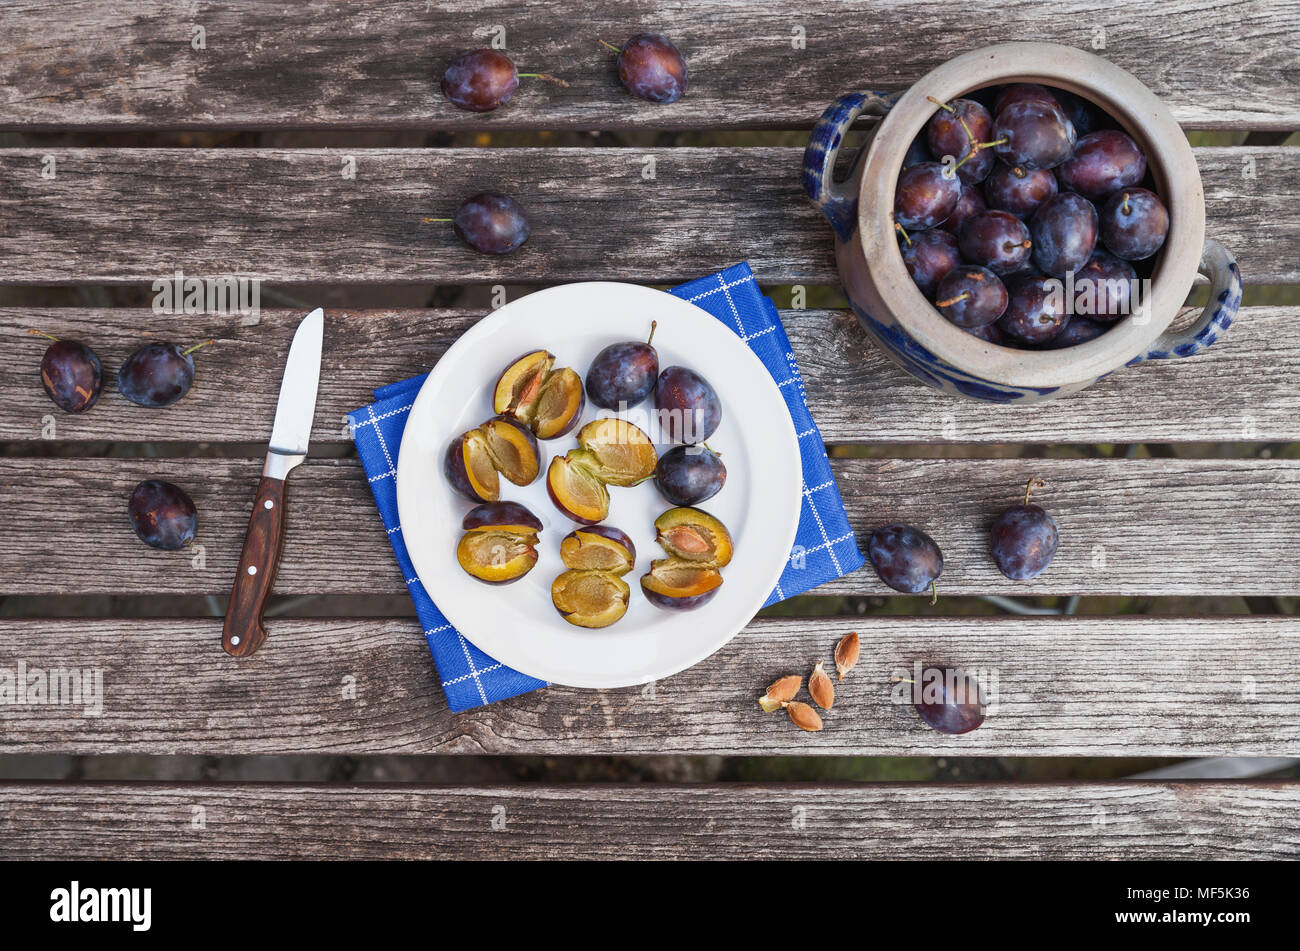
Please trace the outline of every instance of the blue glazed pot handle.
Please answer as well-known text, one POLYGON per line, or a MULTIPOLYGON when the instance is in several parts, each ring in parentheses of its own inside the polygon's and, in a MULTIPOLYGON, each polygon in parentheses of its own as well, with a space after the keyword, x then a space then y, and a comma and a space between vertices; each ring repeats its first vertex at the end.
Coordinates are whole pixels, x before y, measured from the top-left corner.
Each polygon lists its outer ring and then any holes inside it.
POLYGON ((1237 313, 1242 298, 1242 284, 1235 258, 1215 240, 1206 240, 1199 270, 1210 280, 1210 299, 1196 323, 1185 330, 1165 333, 1158 337, 1147 352, 1132 362, 1139 363, 1149 359, 1162 359, 1195 355, 1213 344, 1231 324, 1237 313))
MULTIPOLYGON (((885 115, 900 95, 871 92, 856 92, 840 96, 823 114, 815 126, 804 155, 803 182, 805 192, 826 217, 840 241, 848 241, 856 225, 857 196, 852 188, 834 181, 834 171, 837 154, 845 135, 859 115, 865 113, 878 116, 885 115)), ((861 161, 864 148, 855 161, 861 161)))

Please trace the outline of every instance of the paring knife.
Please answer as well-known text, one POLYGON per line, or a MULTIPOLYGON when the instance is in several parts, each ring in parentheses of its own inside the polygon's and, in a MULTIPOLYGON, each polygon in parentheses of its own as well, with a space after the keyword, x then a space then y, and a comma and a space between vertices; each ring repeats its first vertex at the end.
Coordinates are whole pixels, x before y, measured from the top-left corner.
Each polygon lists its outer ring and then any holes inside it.
POLYGON ((268 454, 259 484, 225 620, 222 641, 225 652, 237 657, 250 656, 261 646, 266 636, 262 615, 272 590, 283 542, 287 475, 306 459, 317 394, 323 342, 323 310, 317 308, 301 321, 293 338, 282 381, 268 454))

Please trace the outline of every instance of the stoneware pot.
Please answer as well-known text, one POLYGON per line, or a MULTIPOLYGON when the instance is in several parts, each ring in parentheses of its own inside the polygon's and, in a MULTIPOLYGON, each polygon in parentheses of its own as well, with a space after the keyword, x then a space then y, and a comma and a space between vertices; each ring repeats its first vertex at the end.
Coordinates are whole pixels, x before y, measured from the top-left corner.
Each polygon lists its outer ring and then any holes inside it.
POLYGON ((1164 104, 1133 76, 1092 53, 1056 44, 1008 43, 966 53, 933 70, 903 94, 856 92, 840 97, 820 118, 804 156, 804 190, 828 218, 834 232, 839 274, 860 323, 892 359, 918 379, 947 393, 993 402, 1024 403, 1071 394, 1118 369, 1148 360, 1190 356, 1213 344, 1231 322, 1241 301, 1241 282, 1234 259, 1219 243, 1205 239, 1204 199, 1198 168, 1185 136, 1164 104), (1166 245, 1156 255, 1146 309, 1123 318, 1106 333, 1084 344, 1057 350, 1027 351, 989 344, 953 325, 939 313, 912 282, 900 254, 892 219, 895 187, 905 152, 937 108, 927 97, 946 102, 983 87, 1030 81, 1064 89, 1085 97, 1107 113, 1144 149, 1156 190, 1171 213, 1166 245), (833 180, 836 154, 854 120, 861 114, 880 116, 844 182, 833 180), (1193 326, 1183 331, 1167 331, 1184 302, 1199 270, 1210 280, 1211 300, 1193 326))

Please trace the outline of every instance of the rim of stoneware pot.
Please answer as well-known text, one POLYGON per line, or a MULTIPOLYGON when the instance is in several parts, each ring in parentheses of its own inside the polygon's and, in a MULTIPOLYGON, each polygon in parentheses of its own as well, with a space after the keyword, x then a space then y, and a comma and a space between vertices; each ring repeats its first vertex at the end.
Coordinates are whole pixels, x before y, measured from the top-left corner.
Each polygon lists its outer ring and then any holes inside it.
POLYGON ((1145 351, 1173 320, 1196 277, 1205 235, 1204 199, 1198 168, 1188 141, 1167 107, 1135 77, 1106 60, 1082 50, 1044 43, 1008 43, 974 51, 950 60, 915 83, 882 120, 871 143, 860 183, 858 215, 865 263, 883 303, 913 338, 944 362, 975 376, 1012 386, 1053 387, 1086 381, 1117 369, 1145 351), (1170 229, 1151 276, 1149 319, 1143 324, 1127 316, 1106 333, 1086 343, 1057 350, 1031 351, 1005 348, 980 340, 946 320, 912 282, 901 257, 891 215, 897 178, 908 147, 936 110, 928 96, 945 102, 986 86, 1029 81, 1064 89, 1088 99, 1110 115, 1143 148, 1156 190, 1170 211, 1170 229))

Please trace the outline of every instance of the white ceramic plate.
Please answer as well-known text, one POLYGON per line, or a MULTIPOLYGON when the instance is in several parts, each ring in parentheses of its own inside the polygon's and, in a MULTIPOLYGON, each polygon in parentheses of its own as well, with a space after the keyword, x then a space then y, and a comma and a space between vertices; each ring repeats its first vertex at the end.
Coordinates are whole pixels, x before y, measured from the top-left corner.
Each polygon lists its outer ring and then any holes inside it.
MULTIPOLYGON (((579 687, 602 688, 632 685, 666 677, 699 662, 725 644, 752 619, 778 581, 793 544, 800 514, 802 479, 796 435, 781 394, 770 374, 745 343, 712 315, 664 292, 635 285, 597 282, 556 287, 521 297, 478 321, 439 360, 418 395, 404 433, 397 470, 397 498, 404 539, 423 586, 446 617, 472 643, 502 663, 540 679, 579 687), (560 540, 576 526, 555 508, 545 489, 545 472, 551 458, 576 447, 574 433, 541 443, 541 476, 522 489, 502 479, 502 499, 525 503, 542 521, 538 563, 524 578, 505 586, 486 585, 465 573, 454 558, 463 516, 473 505, 452 491, 443 474, 443 457, 450 440, 492 417, 491 391, 502 369, 524 353, 545 348, 556 356, 556 367, 570 366, 584 378, 593 358, 609 343, 646 338, 652 320, 659 321, 654 340, 661 366, 684 365, 706 376, 722 400, 722 424, 708 442, 723 458, 728 474, 723 490, 699 506, 722 520, 732 535, 736 550, 717 595, 703 607, 687 612, 668 612, 650 605, 642 595, 638 579, 663 552, 654 541, 653 520, 670 506, 650 482, 634 488, 611 487, 609 524, 627 532, 636 546, 636 567, 625 578, 633 592, 626 616, 608 628, 592 631, 568 624, 551 605, 550 585, 563 568, 559 555, 560 540)), ((587 404, 581 422, 615 414, 587 404)), ((653 412, 652 398, 627 415, 653 412)))

